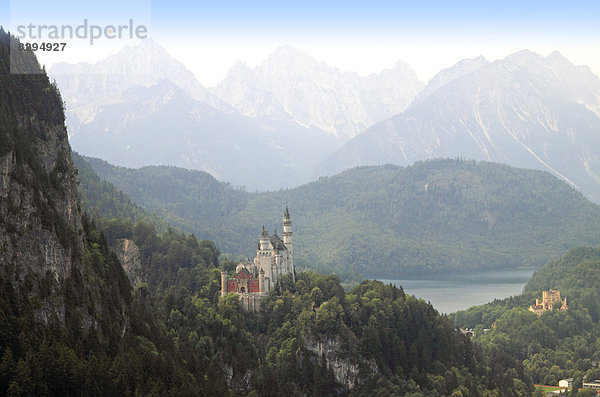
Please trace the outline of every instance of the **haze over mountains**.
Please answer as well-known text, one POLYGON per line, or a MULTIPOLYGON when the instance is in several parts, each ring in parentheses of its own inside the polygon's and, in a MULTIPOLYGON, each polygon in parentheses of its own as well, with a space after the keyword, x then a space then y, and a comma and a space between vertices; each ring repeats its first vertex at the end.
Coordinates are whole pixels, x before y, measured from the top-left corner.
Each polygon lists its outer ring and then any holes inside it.
POLYGON ((247 75, 240 73, 241 63, 233 68, 227 80, 214 90, 225 97, 234 95, 239 80, 263 82, 266 88, 261 91, 256 84, 250 85, 238 110, 204 88, 182 64, 170 57, 162 47, 150 40, 144 40, 139 46, 129 47, 97 64, 57 64, 49 72, 56 80, 67 103, 67 122, 73 147, 84 154, 99 157, 118 165, 137 167, 152 164, 164 164, 208 171, 217 178, 253 189, 273 189, 297 185, 308 180, 312 170, 347 139, 358 131, 403 109, 421 87, 414 72, 404 64, 398 63, 394 69, 364 78, 352 73, 342 73, 317 62, 301 51, 288 47, 279 48, 260 68, 247 75), (250 112, 241 105, 255 103, 254 111, 250 112), (273 79, 269 85, 266 76, 273 79), (403 92, 406 85, 408 94, 403 92))
POLYGON ((177 165, 187 168, 205 170, 221 180, 226 180, 238 186, 244 185, 254 189, 259 187, 272 189, 288 185, 288 179, 298 180, 305 162, 316 163, 329 153, 325 149, 336 144, 335 138, 316 129, 307 128, 284 121, 266 121, 250 119, 235 113, 226 113, 193 98, 188 93, 169 81, 164 80, 157 84, 149 87, 134 86, 122 92, 119 97, 97 106, 92 122, 78 123, 71 119, 72 145, 83 153, 89 153, 120 165, 135 167, 151 164, 162 164, 177 165))
POLYGON ((600 200, 600 92, 600 79, 584 66, 575 66, 556 52, 544 57, 525 50, 495 62, 488 62, 480 58, 464 61, 436 76, 405 112, 375 125, 349 142, 325 162, 318 174, 333 174, 356 165, 392 163, 406 165, 425 158, 446 157, 457 157, 500 162, 520 167, 548 170, 580 189, 591 199, 600 200))
POLYGON ((207 171, 219 179, 252 189, 274 189, 297 186, 323 175, 332 175, 358 165, 398 164, 409 165, 416 161, 440 157, 456 157, 505 163, 513 166, 546 170, 560 177, 596 201, 600 201, 600 160, 596 148, 600 147, 600 80, 586 66, 575 66, 557 52, 544 57, 525 50, 491 63, 482 57, 466 59, 442 71, 424 86, 406 64, 399 62, 392 68, 366 77, 327 66, 304 52, 289 46, 280 47, 260 65, 251 68, 238 61, 219 85, 211 89, 204 88, 185 67, 154 42, 147 40, 97 64, 57 65, 50 69, 66 101, 71 143, 76 151, 123 166, 170 165, 207 171))
POLYGON ((416 73, 405 63, 399 62, 392 68, 364 77, 352 72, 343 73, 336 69, 319 62, 306 53, 291 46, 284 46, 279 48, 261 64, 253 69, 238 61, 230 70, 227 76, 212 92, 247 116, 295 120, 304 125, 314 125, 343 139, 351 138, 370 126, 404 110, 425 85, 417 79, 416 73))
POLYGON ((83 63, 74 64, 64 63, 59 63, 52 66, 49 72, 57 82, 63 98, 67 103, 69 112, 84 123, 91 116, 85 113, 86 108, 83 106, 118 96, 126 89, 136 86, 149 87, 167 79, 179 87, 185 90, 195 99, 208 104, 223 111, 232 112, 232 107, 217 98, 198 82, 193 73, 177 60, 173 58, 159 45, 150 38, 134 46, 125 46, 118 54, 112 55, 95 64, 83 63))

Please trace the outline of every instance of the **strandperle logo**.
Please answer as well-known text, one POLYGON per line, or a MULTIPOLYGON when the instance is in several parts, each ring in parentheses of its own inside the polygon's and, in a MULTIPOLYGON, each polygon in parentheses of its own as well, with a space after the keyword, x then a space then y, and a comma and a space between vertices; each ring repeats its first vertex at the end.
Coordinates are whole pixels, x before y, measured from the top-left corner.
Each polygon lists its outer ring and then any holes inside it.
POLYGON ((18 38, 22 40, 50 40, 83 39, 89 40, 89 44, 93 45, 95 41, 102 39, 146 39, 148 32, 147 27, 142 24, 138 25, 134 23, 133 19, 129 19, 128 24, 112 25, 101 25, 89 24, 86 18, 81 25, 40 25, 31 23, 27 25, 18 25, 16 28, 18 38))

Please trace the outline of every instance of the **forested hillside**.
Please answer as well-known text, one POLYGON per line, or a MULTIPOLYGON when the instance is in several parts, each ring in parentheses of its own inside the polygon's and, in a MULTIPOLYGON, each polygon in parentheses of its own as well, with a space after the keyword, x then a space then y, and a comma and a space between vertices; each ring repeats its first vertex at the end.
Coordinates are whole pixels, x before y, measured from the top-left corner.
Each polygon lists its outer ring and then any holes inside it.
MULTIPOLYGON (((201 374, 190 378, 190 370, 157 315, 153 299, 142 285, 134 291, 116 255, 110 251, 104 235, 82 211, 76 189, 76 172, 71 161, 61 97, 31 52, 19 52, 19 41, 0 28, 0 305, 0 395, 14 396, 137 395, 208 395, 229 390, 222 374, 203 369, 201 374)), ((217 265, 198 254, 193 257, 194 264, 208 268, 217 265)), ((221 365, 223 357, 210 352, 205 355, 214 366, 221 365)), ((215 250, 211 257, 216 258, 219 253, 215 250)), ((166 241, 164 236, 157 243, 166 241)))
POLYGON ((357 168, 293 189, 262 193, 248 193, 219 182, 206 173, 168 167, 120 168, 96 159, 86 159, 100 176, 128 194, 135 203, 165 218, 172 224, 216 243, 224 253, 232 257, 253 255, 256 239, 263 223, 270 230, 281 227, 281 214, 287 202, 292 215, 296 261, 301 266, 338 274, 343 278, 376 277, 394 278, 407 275, 459 270, 485 269, 540 265, 568 249, 581 244, 600 244, 600 209, 562 181, 545 172, 517 169, 499 164, 458 160, 435 160, 417 163, 407 168, 391 166, 357 168))
POLYGON ((579 247, 571 250, 558 259, 550 262, 536 272, 526 286, 523 295, 496 301, 486 305, 474 307, 462 312, 454 313, 453 318, 458 326, 476 328, 475 344, 480 346, 498 348, 508 353, 523 363, 526 374, 532 378, 535 383, 554 385, 558 384, 558 380, 573 377, 581 383, 584 376, 588 379, 600 379, 600 370, 598 366, 600 355, 600 248, 579 247), (566 297, 568 302, 568 311, 545 312, 540 317, 526 310, 537 298, 541 299, 542 291, 550 289, 560 290, 561 297, 566 297), (483 328, 491 328, 489 332, 483 332, 483 328))
MULTIPOLYGON (((446 318, 440 317, 430 305, 403 294, 403 290, 376 282, 365 282, 346 294, 336 276, 323 276, 313 273, 298 273, 295 285, 288 280, 263 305, 264 311, 257 315, 242 312, 234 294, 218 302, 219 273, 204 266, 190 266, 193 261, 186 253, 199 248, 213 254, 217 251, 205 241, 189 245, 190 238, 171 230, 159 237, 143 210, 138 222, 119 218, 117 209, 109 208, 100 219, 109 240, 130 239, 141 249, 147 283, 162 304, 159 312, 173 335, 177 335, 181 350, 190 352, 205 346, 196 344, 198 329, 203 329, 214 338, 218 338, 212 329, 222 329, 218 323, 207 324, 205 318, 216 315, 233 324, 238 331, 214 346, 218 350, 224 348, 228 353, 221 352, 229 365, 229 385, 237 394, 253 390, 262 395, 305 393, 312 395, 333 395, 352 387, 351 395, 394 394, 436 395, 456 392, 480 394, 486 389, 498 389, 498 378, 493 375, 494 371, 510 373, 511 360, 492 365, 499 353, 493 350, 472 352, 469 342, 456 332, 446 318), (475 373, 474 366, 481 369, 475 373)), ((83 163, 79 178, 93 178, 95 183, 86 188, 86 183, 80 184, 83 198, 92 191, 102 191, 105 202, 121 203, 122 208, 130 208, 133 204, 109 183, 98 180, 83 163)), ((502 388, 509 395, 527 395, 532 386, 522 373, 514 381, 512 376, 502 388)), ((94 202, 83 200, 84 207, 96 208, 94 202)), ((227 261, 220 266, 231 270, 235 264, 227 261)))

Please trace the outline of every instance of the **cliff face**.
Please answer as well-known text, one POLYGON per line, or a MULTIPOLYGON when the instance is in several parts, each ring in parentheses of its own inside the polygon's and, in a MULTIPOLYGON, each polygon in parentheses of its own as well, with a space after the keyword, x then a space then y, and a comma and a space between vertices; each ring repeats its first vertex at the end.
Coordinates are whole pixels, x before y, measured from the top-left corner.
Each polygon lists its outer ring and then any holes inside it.
POLYGON ((132 284, 135 286, 145 282, 145 279, 142 268, 142 264, 141 253, 138 247, 132 239, 123 238, 116 241, 114 245, 111 248, 116 254, 124 270, 132 284))
POLYGON ((10 286, 20 303, 16 305, 20 313, 28 313, 36 323, 64 325, 68 323, 79 329, 97 328, 101 318, 108 318, 112 310, 118 309, 107 327, 122 328, 125 320, 119 315, 122 302, 119 298, 111 300, 111 307, 100 298, 107 292, 97 281, 115 285, 127 291, 121 276, 107 261, 102 266, 103 253, 93 251, 101 249, 85 234, 75 178, 76 171, 72 163, 61 98, 55 86, 50 81, 32 53, 18 51, 18 42, 0 29, 0 279, 10 286), (17 73, 23 70, 36 73, 17 73))
POLYGON ((56 314, 59 320, 64 323, 64 303, 52 298, 52 291, 59 290, 80 260, 83 248, 81 217, 66 131, 64 126, 54 125, 41 121, 34 115, 24 116, 13 133, 25 136, 36 136, 30 143, 31 152, 37 159, 38 166, 21 162, 19 150, 16 146, 0 157, 0 211, 2 218, 0 225, 0 261, 3 271, 17 289, 27 286, 34 279, 51 279, 53 283, 47 283, 51 291, 40 291, 33 287, 28 293, 31 298, 38 296, 41 300, 41 306, 35 313, 36 318, 45 323, 52 314, 56 314))
POLYGON ((362 384, 370 377, 378 373, 377 365, 374 360, 366 360, 360 357, 357 352, 350 351, 341 341, 340 335, 332 338, 324 337, 326 338, 309 335, 305 340, 304 346, 318 357, 324 357, 328 368, 331 368, 337 382, 343 385, 350 391, 356 384, 362 384))

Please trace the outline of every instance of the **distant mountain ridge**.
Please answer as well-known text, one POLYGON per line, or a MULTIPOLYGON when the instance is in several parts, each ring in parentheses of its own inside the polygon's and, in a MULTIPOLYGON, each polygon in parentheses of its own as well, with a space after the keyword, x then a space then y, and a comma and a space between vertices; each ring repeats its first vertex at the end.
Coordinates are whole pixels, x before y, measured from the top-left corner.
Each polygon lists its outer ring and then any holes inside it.
POLYGON ((330 134, 315 127, 304 126, 293 120, 246 117, 205 89, 186 68, 152 40, 144 40, 140 45, 124 48, 121 52, 95 64, 57 64, 49 70, 67 101, 67 121, 71 143, 76 151, 101 158, 122 166, 171 165, 207 171, 218 178, 249 189, 273 189, 292 186, 308 181, 309 171, 340 145, 341 141, 330 134))
POLYGON ((499 162, 519 167, 547 170, 560 177, 596 201, 600 201, 600 156, 595 149, 600 145, 600 80, 587 67, 574 65, 557 52, 544 57, 528 51, 522 51, 491 63, 481 57, 464 60, 440 72, 423 88, 410 68, 400 62, 392 69, 365 77, 331 68, 298 49, 288 46, 281 47, 255 69, 238 62, 218 86, 209 90, 198 83, 192 73, 154 42, 145 41, 95 65, 57 65, 50 69, 67 101, 67 124, 75 150, 122 166, 171 165, 207 171, 218 178, 249 189, 270 190, 297 186, 323 175, 332 175, 354 166, 386 164, 410 165, 417 161, 434 158, 455 157, 499 162), (176 117, 170 117, 166 109, 176 103, 188 110, 174 109, 176 117), (178 89, 164 89, 170 83, 178 89), (143 67, 151 59, 153 67, 143 67))
POLYGON ((218 178, 251 189, 290 186, 305 178, 303 172, 305 163, 315 164, 326 156, 328 148, 335 145, 335 139, 322 131, 307 128, 285 121, 276 122, 250 119, 240 115, 225 113, 205 103, 195 100, 185 91, 168 81, 163 81, 151 87, 132 87, 124 91, 119 98, 97 105, 93 120, 87 123, 81 123, 71 120, 71 143, 76 150, 99 157, 123 166, 138 167, 149 165, 172 165, 207 171, 218 178))
POLYGON ((284 46, 279 48, 257 67, 251 68, 240 62, 236 63, 230 70, 226 78, 210 91, 232 105, 246 116, 295 120, 304 125, 314 126, 329 132, 344 140, 355 136, 371 125, 404 110, 424 86, 417 78, 416 73, 405 63, 399 62, 391 69, 385 69, 378 73, 364 77, 352 72, 343 72, 319 62, 303 51, 290 46, 284 46))
POLYGON ((584 66, 575 66, 557 52, 544 57, 528 51, 522 51, 498 61, 488 62, 481 58, 461 62, 437 75, 405 112, 375 125, 350 141, 324 162, 314 175, 331 175, 353 166, 391 163, 402 165, 408 165, 420 160, 439 157, 458 157, 500 162, 519 167, 548 170, 580 189, 590 198, 600 202, 600 153, 596 149, 600 147, 600 79, 584 66))
POLYGON ((173 58, 157 43, 149 38, 134 46, 125 46, 119 53, 110 56, 94 64, 85 63, 71 64, 63 62, 53 65, 48 72, 56 81, 63 97, 69 105, 69 111, 77 110, 78 107, 90 104, 107 98, 118 97, 120 93, 129 88, 136 86, 150 87, 166 79, 185 90, 195 99, 208 104, 222 111, 233 112, 233 108, 210 93, 183 64, 173 58))

